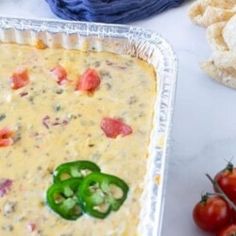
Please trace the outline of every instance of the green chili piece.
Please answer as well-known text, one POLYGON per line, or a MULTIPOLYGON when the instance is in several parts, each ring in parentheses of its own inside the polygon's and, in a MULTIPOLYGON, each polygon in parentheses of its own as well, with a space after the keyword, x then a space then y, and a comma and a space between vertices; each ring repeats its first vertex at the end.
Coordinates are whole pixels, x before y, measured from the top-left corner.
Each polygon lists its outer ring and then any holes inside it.
POLYGON ((70 220, 75 220, 81 216, 83 214, 81 208, 79 201, 76 195, 76 193, 82 180, 79 178, 72 178, 74 179, 69 179, 62 182, 51 185, 46 194, 46 198, 48 206, 56 213, 65 219, 70 220))
POLYGON ((70 162, 62 164, 55 169, 53 176, 54 183, 57 183, 64 180, 72 178, 83 178, 89 174, 93 172, 100 172, 100 168, 94 163, 89 161, 73 161, 75 162, 70 162))
POLYGON ((121 206, 127 197, 127 192, 128 194, 129 189, 128 185, 121 179, 115 176, 110 175, 98 172, 93 172, 84 178, 81 183, 77 195, 78 199, 80 200, 83 211, 91 216, 102 219, 106 217, 111 211, 117 211, 121 206))

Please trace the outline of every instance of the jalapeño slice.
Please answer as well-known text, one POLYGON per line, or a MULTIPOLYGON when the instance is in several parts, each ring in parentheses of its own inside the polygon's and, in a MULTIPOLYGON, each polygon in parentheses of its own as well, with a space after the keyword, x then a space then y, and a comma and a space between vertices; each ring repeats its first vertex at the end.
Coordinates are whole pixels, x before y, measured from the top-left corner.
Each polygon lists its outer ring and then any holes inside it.
POLYGON ((128 194, 129 189, 128 185, 121 179, 115 176, 110 175, 98 172, 93 172, 84 178, 77 193, 78 199, 80 200, 83 211, 91 216, 102 219, 106 217, 111 211, 117 211, 121 206, 127 197, 127 192, 128 194))
POLYGON ((50 187, 47 191, 46 196, 47 203, 50 208, 56 213, 65 219, 70 220, 75 220, 81 216, 83 214, 81 208, 79 201, 76 195, 76 193, 82 180, 79 178, 72 178, 74 179, 69 179, 59 183, 55 183, 52 185, 50 187))
POLYGON ((85 161, 81 160, 82 161, 78 161, 70 162, 62 164, 56 168, 55 172, 54 170, 53 179, 54 183, 58 183, 58 182, 66 180, 72 178, 80 178, 82 179, 89 174, 93 172, 100 172, 100 168, 94 163, 89 161, 85 161))

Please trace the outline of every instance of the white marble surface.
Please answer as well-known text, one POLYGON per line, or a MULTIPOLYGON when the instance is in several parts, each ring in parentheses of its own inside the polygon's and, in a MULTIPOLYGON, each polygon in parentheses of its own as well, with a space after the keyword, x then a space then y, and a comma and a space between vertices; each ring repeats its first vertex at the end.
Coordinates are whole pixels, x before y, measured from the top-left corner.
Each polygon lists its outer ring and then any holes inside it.
MULTIPOLYGON (((179 8, 144 21, 137 22, 135 25, 144 27, 160 33, 173 45, 179 59, 179 77, 173 129, 171 141, 171 148, 169 160, 169 173, 164 216, 163 236, 199 236, 205 234, 197 229, 192 222, 191 213, 193 205, 198 201, 202 192, 211 190, 211 186, 204 176, 206 172, 213 174, 225 165, 225 159, 229 159, 236 154, 236 106, 233 101, 236 101, 236 91, 227 88, 216 83, 208 78, 199 68, 199 62, 203 60, 209 56, 210 51, 205 38, 205 30, 193 25, 186 16, 189 3, 179 8)), ((25 17, 54 17, 47 5, 43 0, 0 0, 0 15, 7 15, 25 17)))

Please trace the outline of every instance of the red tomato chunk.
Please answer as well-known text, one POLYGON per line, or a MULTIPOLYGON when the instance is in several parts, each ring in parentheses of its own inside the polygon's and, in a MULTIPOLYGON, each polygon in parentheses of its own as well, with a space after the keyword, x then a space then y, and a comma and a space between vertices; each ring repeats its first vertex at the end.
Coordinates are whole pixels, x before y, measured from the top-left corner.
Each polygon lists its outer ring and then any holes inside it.
POLYGON ((29 82, 29 78, 27 69, 23 68, 17 68, 10 78, 11 84, 11 88, 15 90, 19 89, 26 86, 29 82))
POLYGON ((126 136, 132 133, 133 131, 131 127, 123 122, 121 119, 106 118, 103 118, 102 122, 101 120, 101 128, 104 132, 107 137, 111 138, 115 138, 119 135, 124 136, 126 136))
POLYGON ((0 147, 4 147, 9 146, 13 144, 13 138, 12 140, 13 133, 10 129, 6 128, 4 128, 0 130, 0 147))
POLYGON ((52 74, 56 77, 56 81, 59 85, 63 85, 64 84, 68 81, 67 77, 67 73, 65 69, 65 68, 60 65, 57 66, 52 69, 51 70, 52 74))
POLYGON ((93 92, 99 87, 101 80, 96 70, 89 68, 82 74, 78 82, 77 81, 76 90, 91 92, 93 92))

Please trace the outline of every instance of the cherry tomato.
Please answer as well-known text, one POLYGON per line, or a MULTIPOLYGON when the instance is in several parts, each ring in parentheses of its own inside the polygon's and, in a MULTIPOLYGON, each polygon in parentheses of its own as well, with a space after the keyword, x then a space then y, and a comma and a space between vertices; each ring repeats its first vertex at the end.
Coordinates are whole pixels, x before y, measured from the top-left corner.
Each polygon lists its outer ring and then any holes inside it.
POLYGON ((115 138, 119 135, 124 136, 126 136, 132 133, 133 132, 131 127, 123 122, 123 121, 119 119, 109 118, 103 118, 101 122, 101 128, 104 132, 107 137, 111 138, 115 138))
MULTIPOLYGON (((235 169, 232 163, 228 163, 227 167, 216 175, 214 179, 218 184, 226 195, 236 204, 236 167, 235 169)), ((216 192, 218 191, 215 188, 216 192)))
POLYGON ((199 203, 197 203, 193 210, 193 218, 196 225, 203 230, 211 232, 216 232, 218 231, 230 223, 231 219, 231 215, 232 213, 230 208, 226 202, 225 201, 225 200, 217 196, 210 196, 204 195, 199 203))
POLYGON ((12 132, 11 130, 7 128, 2 128, 4 129, 0 129, 0 147, 5 147, 9 146, 13 144, 13 140, 12 138, 13 134, 13 130, 12 132))
POLYGON ((91 92, 94 92, 99 86, 101 81, 99 76, 95 69, 93 69, 89 68, 82 74, 78 82, 77 81, 76 90, 91 92))
POLYGON ((60 65, 58 65, 52 69, 51 70, 51 71, 56 78, 57 83, 60 85, 62 85, 66 83, 68 79, 67 78, 67 73, 65 69, 65 68, 60 65))
POLYGON ((217 234, 217 236, 236 236, 236 224, 231 224, 233 225, 230 225, 226 227, 217 234))
POLYGON ((27 69, 23 68, 17 68, 10 78, 11 84, 11 88, 15 90, 16 90, 25 86, 29 83, 29 78, 27 69))

